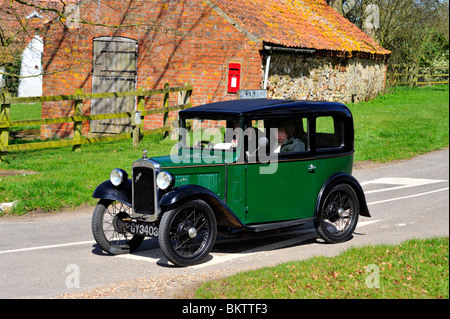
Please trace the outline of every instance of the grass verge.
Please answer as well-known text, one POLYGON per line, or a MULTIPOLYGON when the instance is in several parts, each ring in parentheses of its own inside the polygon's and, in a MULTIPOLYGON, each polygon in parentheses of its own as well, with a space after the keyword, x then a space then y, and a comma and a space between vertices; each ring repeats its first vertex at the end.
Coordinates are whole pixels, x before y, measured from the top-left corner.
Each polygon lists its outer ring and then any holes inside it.
POLYGON ((131 139, 112 142, 83 145, 81 153, 73 153, 70 148, 60 148, 30 151, 10 154, 5 162, 0 163, 0 203, 18 201, 11 213, 19 215, 31 212, 44 212, 55 211, 65 208, 72 208, 85 204, 93 205, 98 201, 92 198, 92 193, 99 184, 108 179, 111 170, 118 167, 129 170, 133 161, 142 157, 142 149, 147 147, 149 156, 168 155, 175 142, 168 139, 164 139, 159 135, 151 135, 144 138, 139 148, 133 148, 131 139), (6 168, 15 170, 22 173, 11 176, 2 176, 2 169, 6 168), (29 171, 36 172, 29 175, 29 171))
POLYGON ((383 95, 372 101, 348 105, 354 115, 355 134, 355 161, 367 161, 386 162, 401 159, 406 159, 438 149, 448 147, 449 143, 449 85, 416 88, 402 87, 395 88, 390 94, 383 95))
POLYGON ((238 299, 245 298, 252 299, 256 298, 260 299, 320 299, 324 298, 343 299, 449 299, 449 237, 440 237, 430 239, 415 239, 404 242, 399 245, 383 245, 349 249, 336 257, 314 257, 308 260, 285 263, 279 265, 241 273, 219 280, 204 283, 196 291, 195 298, 212 299, 238 299))

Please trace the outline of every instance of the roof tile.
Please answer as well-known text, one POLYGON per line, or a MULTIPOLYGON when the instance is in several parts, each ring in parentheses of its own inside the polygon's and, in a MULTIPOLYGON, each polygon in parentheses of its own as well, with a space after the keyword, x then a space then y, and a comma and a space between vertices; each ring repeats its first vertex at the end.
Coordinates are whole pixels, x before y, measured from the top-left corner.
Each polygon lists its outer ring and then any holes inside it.
POLYGON ((379 45, 369 36, 326 4, 325 0, 235 0, 231 1, 225 0, 211 0, 216 5, 243 28, 258 38, 267 43, 288 47, 305 48, 310 49, 339 51, 348 53, 359 52, 375 55, 387 55, 391 53, 379 45))

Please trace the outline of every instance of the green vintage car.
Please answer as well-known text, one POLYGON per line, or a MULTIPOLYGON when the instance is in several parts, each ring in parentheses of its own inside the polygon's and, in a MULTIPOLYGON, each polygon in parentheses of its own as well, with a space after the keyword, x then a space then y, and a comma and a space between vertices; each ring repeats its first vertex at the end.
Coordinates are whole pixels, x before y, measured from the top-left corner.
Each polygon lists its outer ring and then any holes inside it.
POLYGON ((138 248, 145 237, 157 237, 161 249, 169 261, 179 266, 189 266, 203 261, 213 247, 218 234, 227 235, 237 231, 259 233, 313 222, 319 236, 329 243, 339 243, 351 238, 360 215, 370 217, 363 191, 357 180, 351 175, 354 155, 354 127, 351 113, 345 105, 338 103, 263 99, 217 102, 179 111, 179 140, 171 155, 148 159, 145 149, 142 157, 132 164, 130 176, 124 169, 113 169, 109 180, 98 186, 93 195, 100 200, 93 213, 92 230, 98 245, 109 254, 128 253, 138 248))

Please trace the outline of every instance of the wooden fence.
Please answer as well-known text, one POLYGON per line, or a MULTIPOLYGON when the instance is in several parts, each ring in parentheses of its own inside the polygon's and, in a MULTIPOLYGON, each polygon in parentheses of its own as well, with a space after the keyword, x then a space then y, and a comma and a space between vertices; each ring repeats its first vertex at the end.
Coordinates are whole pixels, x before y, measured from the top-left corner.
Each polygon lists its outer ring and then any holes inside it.
POLYGON ((387 80, 387 85, 390 86, 404 85, 409 86, 430 85, 441 84, 449 84, 449 67, 419 67, 416 65, 391 65, 388 67, 387 80))
POLYGON ((176 87, 170 88, 167 83, 163 89, 153 90, 142 90, 125 92, 82 94, 78 89, 74 95, 64 95, 17 98, 4 93, 0 97, 0 161, 4 160, 8 152, 68 146, 73 146, 73 151, 77 151, 81 150, 81 145, 85 144, 131 138, 135 147, 138 145, 143 136, 157 133, 161 133, 169 131, 168 120, 168 112, 193 107, 190 102, 190 98, 193 88, 190 84, 180 87, 176 87), (42 125, 74 122, 73 134, 73 138, 55 141, 37 142, 26 144, 22 144, 8 145, 9 141, 9 128, 29 125, 42 125), (74 109, 73 116, 54 118, 37 119, 14 121, 10 121, 10 105, 15 104, 60 101, 69 101, 74 100, 74 109), (82 114, 82 105, 84 100, 110 98, 119 98, 122 97, 136 97, 137 103, 135 110, 131 112, 85 115, 82 114), (82 122, 94 120, 116 119, 119 118, 131 118, 132 132, 110 135, 87 137, 82 137, 82 122), (152 114, 164 114, 164 124, 161 128, 144 131, 144 117, 152 114), (151 96, 164 94, 163 108, 145 110, 145 98, 151 96), (169 93, 180 92, 179 105, 169 107, 169 93))

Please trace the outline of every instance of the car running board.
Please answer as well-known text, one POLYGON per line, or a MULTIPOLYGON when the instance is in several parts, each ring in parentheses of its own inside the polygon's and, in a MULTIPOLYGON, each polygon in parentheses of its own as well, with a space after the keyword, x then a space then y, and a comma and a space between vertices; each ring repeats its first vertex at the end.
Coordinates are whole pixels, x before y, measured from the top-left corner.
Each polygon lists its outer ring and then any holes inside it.
POLYGON ((269 223, 265 223, 255 224, 245 225, 245 230, 253 232, 260 232, 272 230, 276 229, 289 227, 302 225, 311 222, 315 221, 315 217, 311 217, 313 218, 308 218, 298 219, 286 221, 269 223))

